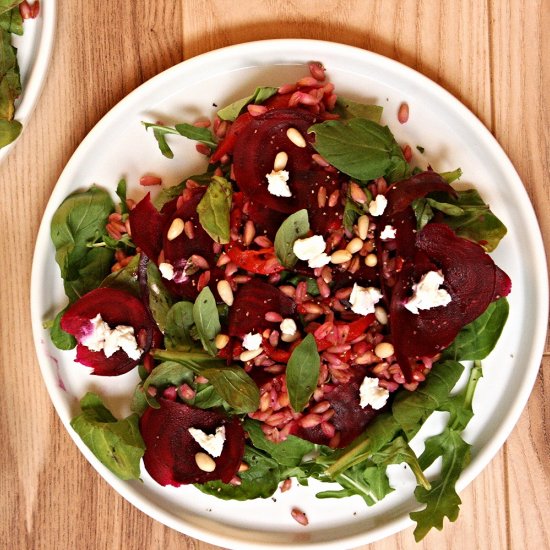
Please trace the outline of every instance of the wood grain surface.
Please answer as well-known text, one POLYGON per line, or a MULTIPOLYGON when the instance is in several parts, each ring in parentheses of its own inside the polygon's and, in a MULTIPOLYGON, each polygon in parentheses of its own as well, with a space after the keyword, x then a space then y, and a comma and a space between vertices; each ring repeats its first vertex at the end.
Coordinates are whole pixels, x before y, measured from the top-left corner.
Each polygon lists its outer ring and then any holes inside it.
MULTIPOLYGON (((32 343, 29 296, 30 272, 35 238, 46 203, 62 169, 81 140, 113 105, 144 81, 181 60, 215 48, 256 39, 293 37, 330 40, 365 48, 403 62, 444 86, 462 101, 487 125, 513 161, 533 202, 543 231, 546 247, 550 251, 550 61, 550 2, 546 0, 427 0, 421 1, 265 0, 261 2, 213 0, 134 0, 130 1, 74 0, 59 1, 56 43, 47 82, 37 108, 20 141, 0 168, 1 195, 0 286, 0 419, 0 547, 12 549, 211 549, 216 548, 163 527, 130 505, 102 480, 78 451, 54 411, 41 378, 32 343)), ((431 532, 422 543, 415 545, 411 529, 366 547, 373 550, 406 549, 541 549, 550 547, 550 438, 550 359, 548 344, 535 388, 521 419, 506 444, 485 470, 461 495, 463 502, 459 519, 441 532, 431 532)))

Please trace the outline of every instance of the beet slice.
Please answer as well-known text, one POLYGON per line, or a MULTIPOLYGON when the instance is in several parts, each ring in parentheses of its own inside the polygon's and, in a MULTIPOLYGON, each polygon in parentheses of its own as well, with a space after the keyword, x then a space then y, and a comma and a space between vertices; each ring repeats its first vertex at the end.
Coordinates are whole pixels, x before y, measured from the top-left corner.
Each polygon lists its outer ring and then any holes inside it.
POLYGON ((235 178, 240 189, 247 195, 259 203, 279 212, 291 213, 296 210, 296 200, 294 182, 294 174, 320 168, 310 157, 316 152, 308 142, 305 147, 299 147, 290 141, 286 134, 288 128, 295 128, 307 139, 307 129, 316 121, 315 115, 300 109, 274 109, 268 111, 264 114, 253 118, 239 134, 235 142, 233 154, 235 178), (275 157, 280 150, 289 154, 286 169, 290 173, 289 186, 293 193, 293 197, 278 197, 273 195, 267 190, 268 184, 266 177, 273 169, 275 157))
POLYGON ((444 224, 430 223, 417 235, 415 263, 403 269, 393 290, 390 308, 390 326, 397 357, 406 378, 411 372, 410 362, 422 357, 432 357, 450 345, 460 330, 483 313, 492 301, 509 293, 511 288, 511 282, 507 275, 495 265, 491 257, 478 244, 456 236, 452 230, 444 224), (423 274, 432 269, 441 269, 445 279, 443 286, 451 296, 452 300, 447 306, 420 311, 419 314, 413 314, 404 307, 410 296, 412 284, 418 281, 423 274))
MULTIPOLYGON (((330 393, 326 394, 326 400, 330 402, 332 408, 335 412, 330 421, 336 429, 336 433, 340 433, 340 440, 337 446, 339 448, 344 447, 361 434, 369 423, 385 409, 375 410, 368 406, 363 409, 360 405, 359 389, 361 381, 356 380, 345 384, 338 385, 330 393)), ((326 436, 319 425, 311 428, 303 428, 297 425, 294 435, 320 445, 328 445, 331 439, 326 436)))
POLYGON ((129 220, 133 241, 151 260, 156 261, 162 249, 162 236, 165 223, 166 217, 157 210, 151 201, 150 196, 150 192, 129 212, 129 220))
POLYGON ((140 418, 140 431, 146 446, 146 450, 143 458, 145 467, 153 479, 163 486, 169 485, 178 486, 185 484, 201 483, 218 479, 227 484, 237 473, 244 453, 245 439, 243 428, 236 417, 230 418, 217 412, 195 408, 179 402, 159 398, 160 409, 148 408, 140 418), (217 465, 212 472, 205 472, 198 467, 195 458, 196 453, 205 453, 204 449, 194 440, 188 430, 193 427, 212 434, 219 426, 225 426, 226 438, 221 455, 213 459, 217 465))
POLYGON ((275 287, 269 284, 253 278, 249 283, 242 286, 236 294, 234 302, 229 311, 228 324, 228 332, 230 336, 244 337, 248 332, 260 333, 267 328, 273 328, 278 324, 265 320, 265 314, 271 311, 279 313, 284 318, 293 317, 295 312, 295 302, 275 287))
POLYGON ((145 306, 139 299, 128 293, 120 290, 108 288, 98 288, 86 294, 67 309, 61 320, 61 328, 75 337, 78 341, 76 361, 94 369, 93 374, 104 376, 114 376, 123 374, 131 370, 140 362, 141 358, 137 360, 131 359, 123 350, 119 350, 107 358, 102 351, 93 351, 80 343, 92 330, 90 320, 101 314, 102 319, 112 328, 119 325, 132 326, 136 337, 141 342, 140 331, 144 334, 146 343, 143 347, 143 354, 148 351, 154 339, 158 342, 162 335, 152 320, 145 306))

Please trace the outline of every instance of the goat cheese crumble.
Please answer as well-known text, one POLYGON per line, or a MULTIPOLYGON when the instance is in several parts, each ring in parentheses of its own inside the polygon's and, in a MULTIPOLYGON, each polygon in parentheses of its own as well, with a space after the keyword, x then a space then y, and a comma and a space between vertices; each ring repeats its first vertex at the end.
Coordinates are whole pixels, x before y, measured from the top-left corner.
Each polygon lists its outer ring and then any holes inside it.
POLYGON ((404 305, 412 314, 419 314, 419 310, 426 310, 441 306, 447 306, 452 300, 450 295, 445 289, 439 288, 444 281, 444 277, 441 271, 429 271, 423 275, 418 283, 412 285, 413 295, 404 305))
POLYGON ((266 175, 268 183, 268 192, 275 196, 282 197, 290 197, 293 196, 287 183, 289 179, 289 172, 285 170, 272 170, 272 172, 266 175))
POLYGON ((258 333, 247 333, 243 339, 243 347, 249 351, 253 351, 257 350, 261 347, 262 341, 262 335, 258 333))
POLYGON ((110 357, 115 353, 121 349, 133 360, 137 360, 141 357, 143 350, 139 348, 134 335, 134 328, 130 326, 118 325, 113 329, 102 319, 101 314, 97 314, 90 322, 92 326, 92 331, 83 338, 80 343, 92 351, 103 351, 106 357, 110 357))
POLYGON ((375 305, 379 302, 382 297, 380 290, 374 287, 363 287, 355 283, 353 287, 352 292, 349 299, 352 311, 361 315, 367 315, 375 312, 375 305))
POLYGON ((211 456, 215 458, 219 457, 222 453, 223 447, 226 439, 225 426, 221 426, 216 429, 214 434, 207 434, 199 428, 188 428, 189 433, 198 444, 211 456))
POLYGON ((363 381, 359 389, 360 395, 360 406, 364 408, 370 405, 373 409, 378 410, 382 408, 387 402, 389 395, 389 391, 385 388, 379 387, 379 378, 366 376, 363 381))
POLYGON ((393 226, 389 225, 386 225, 380 235, 381 240, 388 240, 395 239, 396 235, 396 230, 393 226))
POLYGON ((287 335, 292 336, 296 334, 297 328, 295 321, 291 318, 286 318, 280 323, 280 327, 281 333, 287 335))
POLYGON ((384 195, 378 194, 374 200, 370 202, 368 207, 369 213, 373 216, 381 216, 385 210, 388 201, 384 195))
POLYGON ((293 253, 301 260, 308 261, 309 267, 313 268, 322 267, 330 262, 330 257, 324 252, 326 245, 324 238, 320 235, 314 235, 314 236, 302 239, 297 239, 293 245, 293 253))
POLYGON ((159 270, 163 278, 164 278, 168 280, 172 280, 174 277, 175 272, 174 271, 174 266, 171 264, 167 262, 163 262, 159 264, 159 270))

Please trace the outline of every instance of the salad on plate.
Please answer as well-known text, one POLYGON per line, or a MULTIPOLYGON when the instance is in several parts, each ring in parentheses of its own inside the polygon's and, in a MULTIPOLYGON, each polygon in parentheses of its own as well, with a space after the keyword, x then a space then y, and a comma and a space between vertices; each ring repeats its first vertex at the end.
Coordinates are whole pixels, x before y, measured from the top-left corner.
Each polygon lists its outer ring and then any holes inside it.
MULTIPOLYGON (((121 179, 114 198, 97 184, 68 196, 52 218, 51 233, 68 303, 50 324, 51 339, 60 350, 76 349, 74 369, 88 367, 89 376, 114 377, 137 369, 140 379, 131 400, 132 415, 118 420, 95 392, 84 395, 71 425, 99 460, 122 479, 139 479, 144 470, 161 486, 194 484, 197 489, 216 498, 243 500, 267 497, 313 479, 326 483, 318 498, 343 498, 358 494, 369 507, 393 491, 386 472, 388 465, 405 463, 416 478, 419 509, 411 513, 417 540, 458 516, 460 501, 454 485, 470 459, 470 445, 460 436, 473 416, 472 401, 484 358, 492 351, 506 322, 511 281, 489 256, 507 231, 476 190, 452 186, 462 171, 438 173, 432 166, 412 166, 411 144, 398 144, 388 126, 381 124, 382 108, 339 96, 320 62, 310 62, 309 73, 295 83, 255 88, 250 95, 218 110, 214 121, 183 122, 172 127, 153 120, 143 123, 165 157, 173 158, 172 139, 190 138, 208 162, 202 174, 187 174, 179 185, 163 188, 161 176, 144 176, 139 183, 152 191, 137 202, 121 179), (424 451, 417 457, 409 443, 435 410, 449 413, 443 432, 426 439, 424 451), (438 459, 442 465, 436 477, 424 473, 438 459), (468 383, 454 389, 466 368, 468 383)), ((308 517, 297 504, 291 516, 306 526, 308 517)), ((396 121, 406 125, 409 106, 402 104, 396 121)))

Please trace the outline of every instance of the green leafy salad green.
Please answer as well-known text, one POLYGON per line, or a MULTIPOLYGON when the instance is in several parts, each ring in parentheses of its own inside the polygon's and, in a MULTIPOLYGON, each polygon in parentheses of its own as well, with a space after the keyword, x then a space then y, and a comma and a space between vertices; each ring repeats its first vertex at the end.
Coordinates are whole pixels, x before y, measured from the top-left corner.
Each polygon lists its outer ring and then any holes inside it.
POLYGON ((112 377, 136 371, 136 389, 128 399, 133 414, 118 421, 95 392, 84 395, 71 426, 105 466, 122 479, 140 479, 145 471, 160 486, 193 484, 201 492, 226 500, 266 499, 291 482, 311 486, 319 499, 359 498, 371 507, 394 490, 387 466, 405 463, 416 484, 415 539, 420 540, 433 528, 442 529, 445 518, 456 521, 461 503, 455 484, 471 460, 471 446, 462 436, 474 413, 473 400, 484 360, 495 347, 507 319, 510 281, 489 257, 507 230, 475 189, 455 190, 450 184, 462 175, 461 169, 438 173, 431 167, 414 167, 387 126, 381 123, 382 108, 337 96, 316 64, 309 76, 286 88, 258 87, 252 94, 218 110, 212 129, 185 122, 172 127, 146 123, 164 156, 172 159, 171 139, 193 139, 210 162, 203 172, 136 202, 129 199, 124 179, 116 186, 117 201, 97 184, 68 196, 52 218, 51 235, 68 303, 49 324, 52 341, 61 350, 77 349, 75 361, 92 369, 91 374, 112 377), (444 430, 426 438, 419 457, 410 444, 434 412, 448 413, 444 430), (428 476, 425 472, 439 460, 441 468, 428 476))

